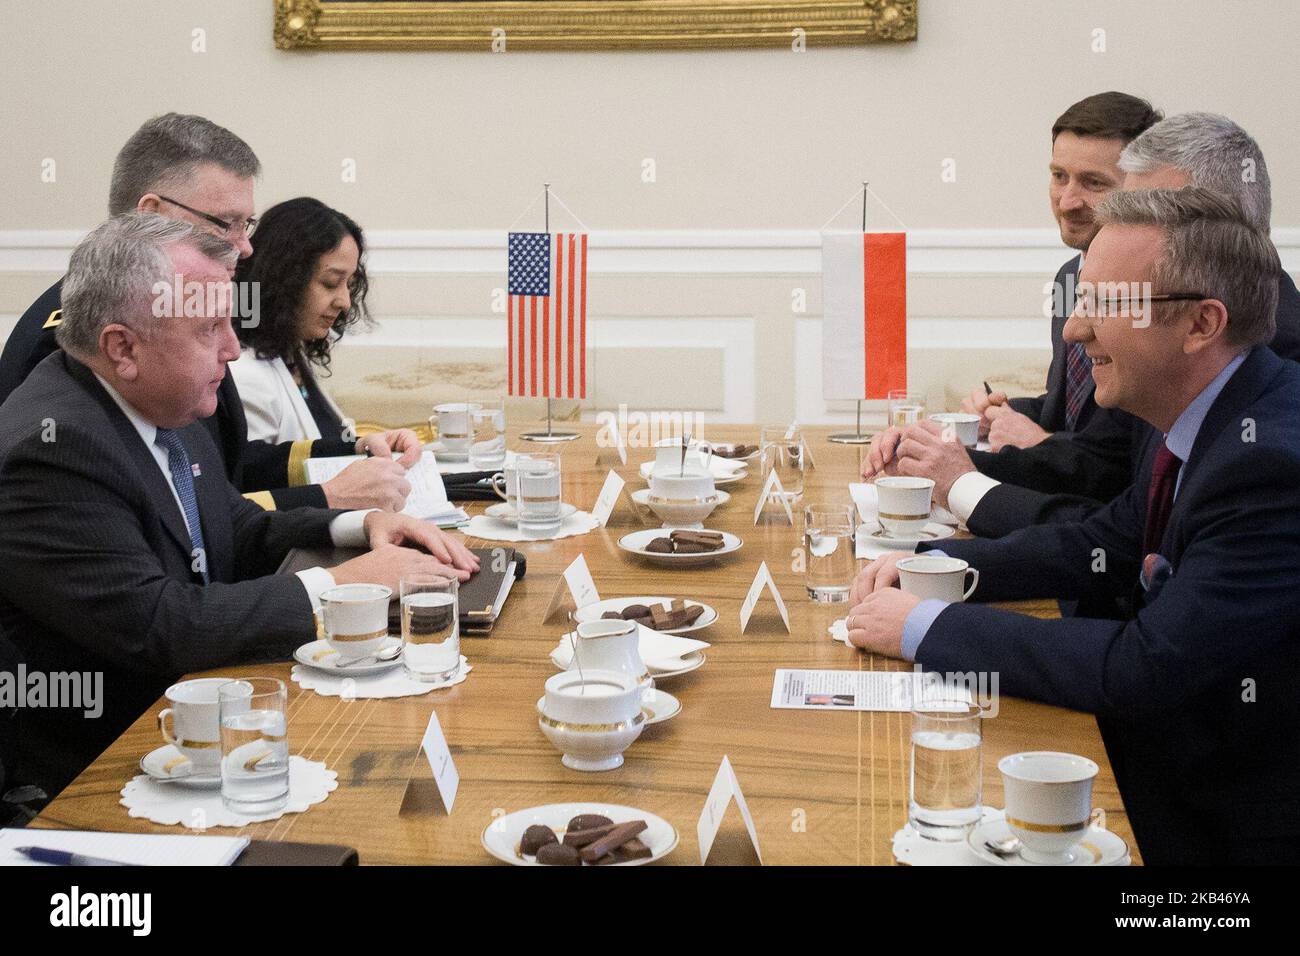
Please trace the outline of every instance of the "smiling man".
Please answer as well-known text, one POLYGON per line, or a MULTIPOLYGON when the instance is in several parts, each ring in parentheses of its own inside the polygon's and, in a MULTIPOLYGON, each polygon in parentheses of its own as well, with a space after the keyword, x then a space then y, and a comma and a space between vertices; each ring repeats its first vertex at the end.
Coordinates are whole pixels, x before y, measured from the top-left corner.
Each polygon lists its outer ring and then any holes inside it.
POLYGON ((103 223, 74 250, 62 289, 64 316, 57 333, 61 349, 43 360, 0 407, 0 548, 6 571, 0 578, 0 632, 18 646, 31 672, 102 672, 105 696, 98 720, 62 708, 30 709, 20 714, 19 767, 25 779, 55 794, 182 674, 253 660, 281 659, 316 635, 312 609, 322 591, 339 583, 371 582, 396 588, 403 574, 425 572, 466 580, 479 563, 460 542, 429 525, 399 514, 309 508, 269 513, 241 496, 225 477, 217 447, 199 420, 213 413, 229 363, 241 352, 230 322, 229 270, 237 252, 226 241, 178 220, 134 212, 103 223), (274 573, 291 547, 367 546, 372 550, 331 570, 310 567, 294 576, 274 573), (202 314, 158 290, 177 285, 204 290, 202 314))
POLYGON ((1084 427, 1095 406, 1091 398, 1085 358, 1080 350, 1063 342, 1060 332, 1073 306, 1075 286, 1083 260, 1099 228, 1093 209, 1125 180, 1118 161, 1125 146, 1163 117, 1146 99, 1115 91, 1090 96, 1072 105, 1053 123, 1051 156, 1049 164, 1049 201, 1063 244, 1081 253, 1061 266, 1052 284, 1052 357, 1044 393, 1038 397, 1009 399, 1001 392, 990 396, 978 388, 963 403, 963 409, 982 414, 981 433, 987 435, 994 452, 1005 446, 1031 447, 1054 433, 1069 433, 1084 427))
POLYGON ((1078 303, 1063 332, 1090 357, 1097 404, 1130 412, 1150 424, 1135 483, 1120 497, 1082 522, 1033 526, 997 540, 944 541, 942 552, 966 560, 981 573, 975 598, 982 601, 1103 596, 1126 602, 1125 620, 1044 620, 977 605, 922 601, 897 589, 896 553, 866 567, 854 583, 848 626, 853 645, 913 660, 936 672, 996 671, 1006 692, 1095 713, 1143 854, 1148 863, 1292 863, 1300 854, 1300 738, 1290 731, 1300 720, 1299 568, 1295 545, 1300 529, 1300 367, 1271 352, 1280 261, 1268 237, 1243 218, 1239 206, 1203 188, 1115 193, 1096 208, 1100 227, 1083 268, 1078 303))

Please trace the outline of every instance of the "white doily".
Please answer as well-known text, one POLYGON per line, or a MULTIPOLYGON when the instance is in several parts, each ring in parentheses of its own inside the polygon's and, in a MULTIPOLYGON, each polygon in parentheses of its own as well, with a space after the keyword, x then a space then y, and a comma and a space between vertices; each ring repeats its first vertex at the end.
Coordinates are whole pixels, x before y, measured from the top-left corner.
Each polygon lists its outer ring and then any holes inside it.
POLYGON ((131 817, 143 818, 158 824, 186 826, 191 829, 205 829, 213 827, 241 827, 251 823, 275 820, 289 813, 299 813, 325 800, 329 793, 337 788, 337 773, 323 764, 293 754, 289 766, 290 790, 286 806, 279 811, 253 816, 246 816, 227 809, 223 803, 219 787, 201 789, 176 783, 158 782, 143 774, 135 776, 121 791, 120 803, 127 808, 131 817))
POLYGON ((394 698, 420 695, 463 682, 471 668, 462 654, 458 674, 451 679, 439 682, 425 682, 416 680, 407 675, 404 667, 400 665, 379 673, 367 675, 347 676, 301 665, 294 665, 290 677, 302 687, 323 696, 350 699, 394 698))
MULTIPOLYGON (((942 842, 925 838, 908 823, 895 833, 892 844, 893 855, 900 864, 916 866, 984 866, 983 862, 970 848, 965 839, 951 842, 942 842)), ((985 806, 981 812, 981 823, 1003 816, 1001 810, 985 806)))
POLYGON ((468 536, 487 540, 510 541, 526 541, 549 540, 585 534, 599 527, 598 522, 589 512, 578 511, 562 519, 560 529, 553 534, 542 538, 529 537, 523 534, 516 525, 482 515, 474 515, 466 526, 459 529, 468 536))

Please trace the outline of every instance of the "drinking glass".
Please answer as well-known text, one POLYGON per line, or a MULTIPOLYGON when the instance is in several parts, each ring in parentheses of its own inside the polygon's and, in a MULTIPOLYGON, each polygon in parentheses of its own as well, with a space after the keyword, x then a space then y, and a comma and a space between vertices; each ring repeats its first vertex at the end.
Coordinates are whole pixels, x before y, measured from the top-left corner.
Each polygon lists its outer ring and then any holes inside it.
POLYGON ((470 439, 469 464, 473 470, 498 470, 506 463, 506 418, 504 398, 498 395, 475 403, 469 403, 469 433, 470 439))
POLYGON ((518 480, 518 527, 526 538, 547 538, 559 531, 561 524, 561 461, 559 453, 533 453, 518 455, 516 461, 518 480))
POLYGON ((289 753, 287 735, 287 694, 285 682, 267 677, 251 677, 231 681, 218 688, 218 699, 221 743, 221 794, 223 803, 229 810, 249 816, 276 812, 286 805, 289 792, 289 753))
POLYGON ((805 582, 809 597, 816 602, 834 603, 847 602, 856 569, 855 546, 856 510, 853 506, 832 504, 815 504, 806 506, 804 514, 805 582))
POLYGON ((448 680, 456 676, 460 668, 459 616, 458 611, 458 584, 456 580, 426 574, 405 576, 400 580, 400 599, 404 666, 407 674, 417 681, 434 682, 448 680))
POLYGON ((889 426, 903 428, 924 418, 926 405, 924 396, 914 393, 910 394, 905 390, 893 390, 887 393, 889 420, 889 426))
POLYGON ((909 823, 925 838, 947 842, 962 841, 981 818, 981 719, 979 709, 968 701, 946 700, 925 700, 912 711, 911 772, 909 795, 909 823))
POLYGON ((764 483, 771 471, 775 469, 787 499, 793 502, 801 496, 803 491, 804 451, 804 441, 801 429, 796 425, 763 425, 760 432, 761 465, 762 479, 764 483))

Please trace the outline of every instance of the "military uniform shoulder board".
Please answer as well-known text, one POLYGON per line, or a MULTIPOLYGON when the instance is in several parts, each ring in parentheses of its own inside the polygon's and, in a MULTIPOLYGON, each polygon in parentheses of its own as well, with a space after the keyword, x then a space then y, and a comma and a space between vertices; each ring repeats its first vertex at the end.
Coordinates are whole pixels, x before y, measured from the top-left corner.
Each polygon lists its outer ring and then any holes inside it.
POLYGON ((50 314, 42 328, 44 330, 58 327, 61 323, 61 309, 59 309, 50 313, 50 314))

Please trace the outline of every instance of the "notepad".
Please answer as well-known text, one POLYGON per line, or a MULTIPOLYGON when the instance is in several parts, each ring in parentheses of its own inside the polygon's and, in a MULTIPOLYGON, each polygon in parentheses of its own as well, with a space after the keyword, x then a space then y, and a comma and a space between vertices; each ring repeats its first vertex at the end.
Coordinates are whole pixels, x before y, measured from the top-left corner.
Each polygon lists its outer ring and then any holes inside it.
POLYGON ((77 853, 137 865, 160 866, 230 866, 250 843, 248 838, 238 837, 134 834, 91 831, 71 831, 15 828, 0 830, 0 866, 44 866, 17 852, 17 847, 33 846, 77 853))
MULTIPOLYGON (((401 513, 423 520, 431 521, 441 526, 456 525, 468 522, 468 513, 450 502, 434 454, 426 450, 419 461, 407 470, 405 476, 412 487, 401 513)), ((319 484, 329 481, 354 462, 364 460, 364 455, 314 458, 305 460, 306 477, 310 483, 319 484)))

